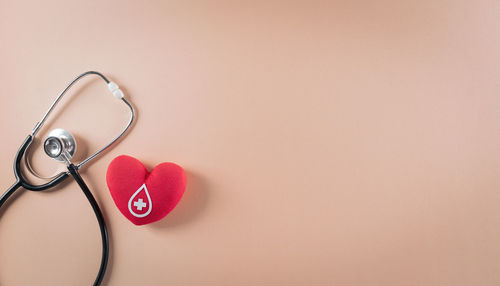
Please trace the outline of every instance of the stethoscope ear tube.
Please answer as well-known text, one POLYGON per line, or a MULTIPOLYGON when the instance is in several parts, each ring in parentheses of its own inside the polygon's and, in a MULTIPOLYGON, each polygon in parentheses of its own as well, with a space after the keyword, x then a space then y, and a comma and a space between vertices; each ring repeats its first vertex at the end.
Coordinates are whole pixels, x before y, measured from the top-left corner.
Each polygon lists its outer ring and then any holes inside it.
POLYGON ((69 83, 57 97, 39 122, 35 126, 31 134, 32 136, 36 136, 38 132, 52 112, 69 89, 77 82, 84 77, 91 75, 96 75, 103 79, 112 95, 124 104, 126 105, 130 112, 130 116, 129 120, 126 125, 117 136, 113 138, 110 142, 98 150, 87 158, 83 160, 79 163, 74 165, 79 169, 93 159, 106 150, 123 136, 131 126, 135 118, 135 109, 131 104, 124 96, 123 92, 116 83, 110 81, 102 74, 98 72, 94 71, 88 71, 79 75, 69 83))

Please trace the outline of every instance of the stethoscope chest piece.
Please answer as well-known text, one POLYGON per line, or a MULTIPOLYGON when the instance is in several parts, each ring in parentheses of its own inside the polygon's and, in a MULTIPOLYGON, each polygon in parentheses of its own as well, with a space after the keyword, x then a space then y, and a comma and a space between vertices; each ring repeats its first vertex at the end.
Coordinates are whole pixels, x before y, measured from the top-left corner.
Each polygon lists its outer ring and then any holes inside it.
POLYGON ((44 142, 44 150, 47 155, 52 158, 58 161, 63 162, 68 162, 74 155, 77 147, 75 138, 67 131, 63 129, 58 128, 50 131, 47 137, 44 142))

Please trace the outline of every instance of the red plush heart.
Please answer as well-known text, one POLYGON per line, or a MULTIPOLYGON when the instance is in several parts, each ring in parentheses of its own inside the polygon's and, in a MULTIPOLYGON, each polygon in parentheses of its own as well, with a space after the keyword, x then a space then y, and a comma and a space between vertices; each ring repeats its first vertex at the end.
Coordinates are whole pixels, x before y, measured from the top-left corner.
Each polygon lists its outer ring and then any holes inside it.
POLYGON ((186 184, 186 176, 184 170, 179 166, 173 163, 162 163, 158 165, 149 173, 145 167, 140 161, 130 156, 122 155, 114 159, 110 164, 108 168, 106 177, 109 190, 116 205, 123 215, 136 225, 142 225, 151 223, 160 220, 173 210, 180 200, 184 192, 186 184))

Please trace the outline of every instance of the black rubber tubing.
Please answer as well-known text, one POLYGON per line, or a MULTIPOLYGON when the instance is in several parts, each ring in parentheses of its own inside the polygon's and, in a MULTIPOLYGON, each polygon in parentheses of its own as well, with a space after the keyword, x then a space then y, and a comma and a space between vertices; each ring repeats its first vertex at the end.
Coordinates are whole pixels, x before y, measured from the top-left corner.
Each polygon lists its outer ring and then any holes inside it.
MULTIPOLYGON (((101 285, 103 279, 106 271, 109 255, 109 239, 107 230, 105 222, 101 211, 97 202, 86 184, 80 175, 75 165, 71 164, 67 167, 70 173, 78 184, 87 198, 89 202, 92 207, 97 219, 99 226, 101 235, 102 243, 102 256, 99 271, 95 280, 92 286, 97 286, 101 285)), ((0 208, 17 189, 22 186, 22 182, 18 180, 0 197, 0 208)))

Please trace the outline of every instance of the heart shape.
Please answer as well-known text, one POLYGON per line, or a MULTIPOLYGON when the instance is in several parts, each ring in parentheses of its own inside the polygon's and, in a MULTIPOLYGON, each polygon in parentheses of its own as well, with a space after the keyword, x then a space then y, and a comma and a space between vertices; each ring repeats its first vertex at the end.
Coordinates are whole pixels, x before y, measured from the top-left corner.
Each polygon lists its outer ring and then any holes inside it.
POLYGON ((186 176, 184 170, 179 166, 173 163, 162 163, 158 165, 149 173, 145 166, 138 160, 130 156, 122 155, 115 158, 108 167, 106 176, 107 184, 113 199, 120 212, 135 225, 145 225, 160 220, 173 210, 180 200, 184 192, 186 185, 186 176))

